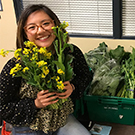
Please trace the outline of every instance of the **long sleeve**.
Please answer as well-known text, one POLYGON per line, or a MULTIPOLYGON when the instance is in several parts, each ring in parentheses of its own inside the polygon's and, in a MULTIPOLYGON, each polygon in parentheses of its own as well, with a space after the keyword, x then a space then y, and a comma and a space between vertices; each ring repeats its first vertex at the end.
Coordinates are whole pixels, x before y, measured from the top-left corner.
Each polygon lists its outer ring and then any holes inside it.
POLYGON ((21 99, 20 99, 19 95, 19 91, 21 84, 21 78, 17 77, 13 77, 8 73, 10 73, 10 69, 14 67, 16 63, 16 59, 15 58, 11 58, 4 67, 0 75, 0 111, 1 111, 0 113, 2 117, 2 119, 10 123, 10 124, 17 125, 26 125, 30 123, 34 118, 34 117, 38 110, 35 106, 34 101, 34 99, 27 98, 21 99))
POLYGON ((92 74, 89 70, 89 68, 87 64, 83 54, 81 50, 76 46, 74 44, 74 50, 72 54, 74 56, 73 65, 73 70, 75 74, 75 76, 71 82, 75 87, 75 89, 72 94, 72 98, 76 99, 81 97, 83 94, 86 88, 90 83, 92 80, 92 74))

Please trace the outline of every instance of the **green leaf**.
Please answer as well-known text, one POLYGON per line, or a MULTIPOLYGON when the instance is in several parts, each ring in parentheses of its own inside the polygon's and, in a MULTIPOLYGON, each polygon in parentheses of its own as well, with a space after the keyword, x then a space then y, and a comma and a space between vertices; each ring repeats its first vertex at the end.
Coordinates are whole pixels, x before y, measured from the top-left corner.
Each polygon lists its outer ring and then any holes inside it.
POLYGON ((73 67, 72 69, 69 65, 68 68, 65 73, 65 81, 68 81, 72 79, 73 75, 73 67))
POLYGON ((111 49, 109 52, 110 58, 114 58, 118 63, 120 63, 122 59, 125 54, 124 47, 123 47, 119 45, 118 46, 117 48, 113 50, 111 49))
POLYGON ((66 81, 71 80, 71 79, 73 76, 73 69, 70 64, 72 63, 74 57, 71 55, 67 55, 65 58, 64 65, 65 63, 65 79, 66 81))
POLYGON ((72 44, 68 44, 69 48, 70 46, 71 52, 73 52, 73 45, 72 44))
POLYGON ((65 72, 65 66, 63 65, 64 64, 57 61, 53 61, 51 62, 55 63, 58 68, 59 69, 63 69, 61 70, 65 72))
POLYGON ((51 89, 53 85, 52 86, 52 82, 48 83, 46 85, 47 88, 51 89))

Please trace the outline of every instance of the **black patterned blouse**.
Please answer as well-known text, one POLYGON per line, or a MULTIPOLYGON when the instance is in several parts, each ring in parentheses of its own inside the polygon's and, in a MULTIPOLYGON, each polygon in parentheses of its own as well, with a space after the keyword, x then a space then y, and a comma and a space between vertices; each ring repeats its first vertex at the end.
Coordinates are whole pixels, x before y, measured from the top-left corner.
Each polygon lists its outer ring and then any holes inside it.
MULTIPOLYGON (((29 124, 34 120, 35 116, 40 109, 37 109, 34 103, 34 99, 29 98, 25 98, 21 99, 19 95, 19 92, 21 84, 21 79, 23 78, 17 77, 13 77, 8 73, 10 73, 10 69, 14 67, 17 62, 15 58, 11 58, 4 67, 0 75, 0 116, 2 116, 2 119, 14 125, 19 125, 21 126, 29 124)), ((74 46, 74 50, 72 53, 70 52, 74 57, 73 64, 73 70, 76 76, 75 76, 71 82, 75 87, 75 89, 72 94, 71 97, 72 99, 76 99, 81 97, 84 91, 92 79, 92 77, 87 64, 84 58, 84 56, 80 49, 77 46, 73 45, 74 46)), ((67 50, 66 53, 68 52, 67 50)))

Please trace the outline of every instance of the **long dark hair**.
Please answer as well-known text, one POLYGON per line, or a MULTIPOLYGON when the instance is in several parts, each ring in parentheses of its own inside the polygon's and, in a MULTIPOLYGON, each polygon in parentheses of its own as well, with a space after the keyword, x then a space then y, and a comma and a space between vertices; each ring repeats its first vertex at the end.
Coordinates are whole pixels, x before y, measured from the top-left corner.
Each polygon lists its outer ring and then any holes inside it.
MULTIPOLYGON (((51 9, 46 6, 42 4, 38 4, 34 5, 31 5, 27 6, 25 10, 24 9, 19 19, 18 24, 17 31, 16 46, 17 48, 21 48, 23 49, 25 47, 24 42, 25 41, 29 40, 26 38, 26 35, 24 29, 25 24, 30 14, 31 15, 33 12, 42 10, 43 11, 53 20, 54 20, 55 26, 60 26, 60 22, 61 23, 59 19, 56 15, 51 9)), ((67 38, 67 43, 69 40, 69 35, 67 38)), ((65 28, 63 31, 66 32, 65 28)))

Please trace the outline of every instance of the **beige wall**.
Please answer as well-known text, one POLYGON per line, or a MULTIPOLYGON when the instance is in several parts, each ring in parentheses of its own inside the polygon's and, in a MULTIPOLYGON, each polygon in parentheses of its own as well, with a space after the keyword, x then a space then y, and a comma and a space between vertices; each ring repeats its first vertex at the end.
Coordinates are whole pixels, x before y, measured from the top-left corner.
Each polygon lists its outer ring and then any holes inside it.
MULTIPOLYGON (((13 6, 13 4, 12 0, 1 0, 3 8, 3 11, 0 11, 0 17, 1 15, 0 24, 0 49, 11 49, 15 48, 15 43, 16 27, 16 23, 15 14, 13 6)), ((0 58, 0 72, 2 68, 9 58, 13 56, 13 54, 9 54, 8 57, 4 57, 4 59, 1 55, 0 58)))
MULTIPOLYGON (((12 0, 2 0, 3 10, 4 11, 0 11, 1 18, 0 21, 0 49, 4 48, 5 49, 11 49, 15 48, 15 44, 16 30, 16 23, 15 14, 13 6, 12 0)), ((131 51, 131 46, 135 47, 135 40, 125 40, 107 39, 89 38, 72 38, 71 37, 70 42, 76 44, 83 52, 83 53, 87 52, 92 49, 96 48, 99 44, 100 43, 105 42, 108 46, 110 48, 115 48, 119 45, 125 46, 124 47, 126 51, 131 51)), ((0 72, 1 70, 6 62, 8 62, 6 61, 14 55, 12 54, 11 53, 8 57, 4 58, 1 55, 0 58, 0 72)))
POLYGON ((115 48, 119 45, 123 46, 125 50, 126 51, 130 51, 132 50, 131 46, 135 47, 135 40, 124 40, 110 39, 106 39, 100 38, 102 39, 96 38, 72 38, 71 37, 70 42, 75 44, 78 45, 83 52, 84 53, 89 51, 90 50, 95 48, 99 46, 99 43, 105 42, 108 46, 108 48, 114 49, 115 48))

